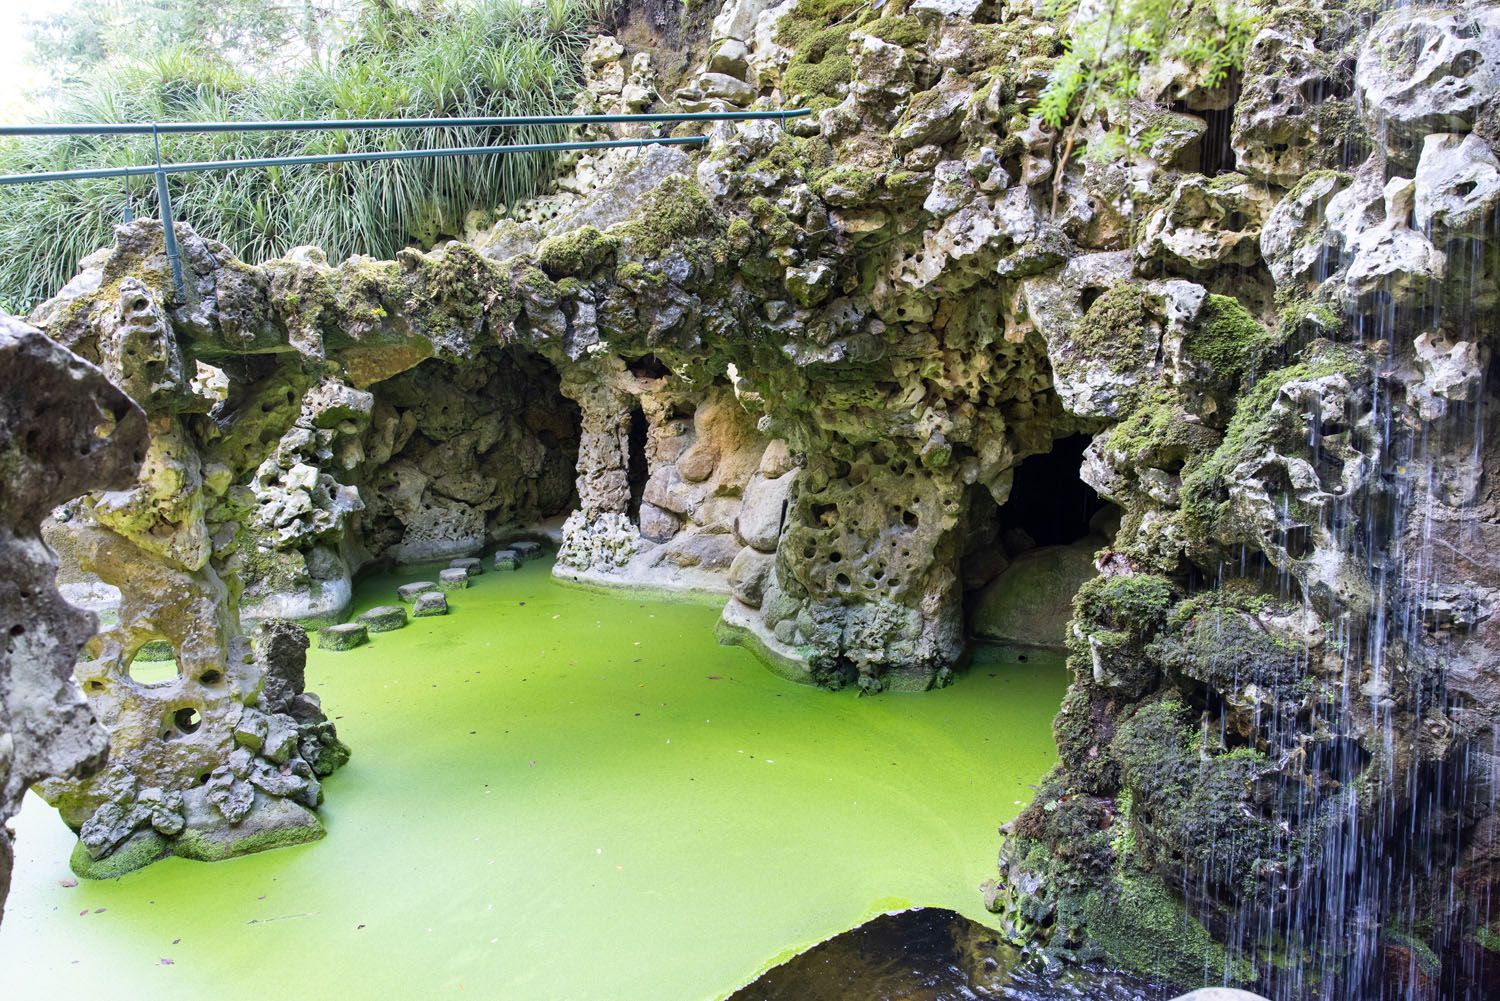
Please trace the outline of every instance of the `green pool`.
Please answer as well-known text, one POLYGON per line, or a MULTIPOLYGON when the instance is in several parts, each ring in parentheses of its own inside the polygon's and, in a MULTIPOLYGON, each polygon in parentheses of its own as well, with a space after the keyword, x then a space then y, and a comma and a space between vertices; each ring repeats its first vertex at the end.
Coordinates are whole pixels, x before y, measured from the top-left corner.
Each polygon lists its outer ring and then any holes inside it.
MULTIPOLYGON (((117 881, 76 884, 66 864, 73 836, 34 795, 18 818, 17 873, 0 936, 0 996, 10 1001, 50 998, 255 1001, 276 997, 558 999, 684 1001, 722 997, 778 961, 885 910, 913 905, 942 906, 982 920, 978 884, 993 874, 999 823, 1015 814, 1055 755, 1049 724, 1066 684, 1057 658, 987 653, 949 690, 868 698, 795 686, 773 676, 744 651, 715 645, 713 607, 589 593, 562 587, 537 561, 514 573, 488 572, 451 598, 451 616, 417 621, 349 653, 311 652, 308 676, 355 755, 326 785, 328 837, 320 843, 213 864, 168 860, 117 881)), ((422 573, 372 579, 359 588, 362 607, 391 601, 394 587, 422 573)))

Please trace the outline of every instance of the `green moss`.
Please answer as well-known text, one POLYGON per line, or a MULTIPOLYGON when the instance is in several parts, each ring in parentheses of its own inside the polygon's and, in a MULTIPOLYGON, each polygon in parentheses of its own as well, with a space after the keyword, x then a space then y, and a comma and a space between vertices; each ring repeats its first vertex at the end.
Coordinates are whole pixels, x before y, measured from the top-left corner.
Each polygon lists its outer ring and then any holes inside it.
POLYGON ((1090 307, 1069 338, 1069 345, 1079 354, 1108 363, 1135 365, 1152 331, 1146 294, 1142 287, 1132 282, 1120 281, 1104 292, 1090 307))
POLYGON ((1269 446, 1296 448, 1303 444, 1298 440, 1282 440, 1283 431, 1271 418, 1271 411, 1282 389, 1292 383, 1340 374, 1355 380, 1366 370, 1362 354, 1352 349, 1324 343, 1315 347, 1308 359, 1268 374, 1242 397, 1221 443, 1213 453, 1184 472, 1181 496, 1186 528, 1200 539, 1211 532, 1222 500, 1228 475, 1244 458, 1269 446))
POLYGON ((601 232, 592 226, 586 226, 570 233, 545 239, 536 249, 536 258, 541 267, 552 277, 575 276, 588 276, 613 259, 619 244, 618 238, 601 232))
POLYGON ((876 172, 860 166, 850 164, 836 166, 814 179, 813 186, 819 195, 828 198, 831 192, 834 197, 830 200, 839 205, 845 206, 866 203, 874 199, 881 186, 880 175, 876 172))
POLYGON ((861 25, 860 32, 905 49, 915 49, 927 43, 928 33, 926 27, 913 15, 901 15, 899 16, 878 18, 861 25))
POLYGON ((756 224, 774 246, 789 246, 795 242, 802 229, 783 210, 768 198, 760 195, 751 200, 748 206, 755 219, 756 224))
POLYGON ((1184 339, 1183 348, 1190 357, 1207 365, 1221 382, 1232 385, 1261 371, 1279 347, 1279 341, 1233 297, 1211 293, 1207 296, 1197 321, 1184 339))
POLYGON ((1083 584, 1075 598, 1075 616, 1093 624, 1106 623, 1112 627, 1124 629, 1138 636, 1150 635, 1164 622, 1173 602, 1172 584, 1164 577, 1152 574, 1097 576, 1083 584))
POLYGON ((650 270, 643 263, 632 261, 620 265, 616 274, 617 280, 623 284, 638 287, 663 287, 667 282, 666 276, 659 271, 650 270))
POLYGON ((1232 982, 1247 982, 1253 979, 1253 969, 1241 958, 1231 960, 1223 946, 1215 941, 1201 922, 1189 915, 1159 876, 1147 874, 1122 873, 1106 888, 1086 895, 1082 909, 1090 940, 1109 960, 1137 971, 1182 984, 1201 982, 1205 972, 1228 970, 1232 982))
POLYGON ((1164 669, 1200 681, 1221 692, 1235 691, 1249 682, 1273 692, 1286 689, 1300 679, 1305 671, 1305 650, 1269 633, 1256 622, 1250 613, 1238 608, 1221 604, 1191 615, 1177 628, 1152 643, 1149 653, 1164 669))
POLYGON ((778 23, 775 40, 793 53, 782 76, 783 89, 789 94, 800 96, 807 107, 821 108, 836 104, 840 86, 848 84, 852 71, 852 62, 847 52, 851 35, 857 23, 853 15, 866 7, 862 0, 798 0, 797 5, 778 23))
POLYGON ((1473 933, 1473 941, 1482 948, 1492 953, 1500 955, 1500 935, 1487 926, 1482 926, 1473 933))
POLYGON ((1107 451, 1125 456, 1130 465, 1164 468, 1183 463, 1190 457, 1213 447, 1218 437, 1211 429, 1187 419, 1188 415, 1177 392, 1165 385, 1157 384, 1143 391, 1120 422, 1112 429, 1105 445, 1107 451))
POLYGON ((275 849, 309 843, 322 839, 326 832, 321 822, 310 813, 311 823, 287 825, 255 830, 250 833, 234 837, 205 837, 192 828, 185 829, 177 840, 172 854, 199 861, 218 861, 275 849))
POLYGON ((1330 179, 1335 179, 1343 183, 1348 183, 1352 176, 1344 172, 1331 169, 1320 169, 1311 171, 1298 180, 1283 198, 1284 201, 1294 202, 1312 187, 1330 179))
POLYGON ((69 866, 76 875, 86 879, 114 879, 158 861, 171 853, 167 840, 155 831, 148 828, 136 832, 113 852, 97 860, 92 857, 81 841, 76 843, 69 858, 69 866))
POLYGON ((680 241, 717 235, 718 217, 703 193, 691 179, 674 174, 645 196, 638 219, 622 227, 639 253, 647 257, 660 257, 680 241))

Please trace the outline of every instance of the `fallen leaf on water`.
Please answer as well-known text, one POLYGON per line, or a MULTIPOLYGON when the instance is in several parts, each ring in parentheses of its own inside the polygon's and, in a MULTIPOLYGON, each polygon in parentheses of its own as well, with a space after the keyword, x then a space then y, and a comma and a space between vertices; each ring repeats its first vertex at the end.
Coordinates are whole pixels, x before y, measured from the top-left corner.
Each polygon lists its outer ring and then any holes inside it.
POLYGON ((58 885, 65 888, 72 888, 78 886, 78 880, 69 878, 71 879, 58 880, 58 885))
POLYGON ((172 941, 172 945, 180 944, 181 940, 181 938, 177 938, 172 941))
POLYGON ((160 965, 167 966, 174 965, 174 960, 169 958, 161 958, 159 961, 160 965))
POLYGON ((712 676, 707 676, 707 680, 722 680, 722 676, 714 675, 712 676))

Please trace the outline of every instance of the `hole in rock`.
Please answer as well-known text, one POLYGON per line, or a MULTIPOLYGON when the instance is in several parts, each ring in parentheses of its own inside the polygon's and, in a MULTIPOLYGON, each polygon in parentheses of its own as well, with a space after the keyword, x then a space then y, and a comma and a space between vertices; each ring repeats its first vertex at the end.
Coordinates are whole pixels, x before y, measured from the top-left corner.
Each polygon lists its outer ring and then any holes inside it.
POLYGON ((199 710, 193 707, 183 707, 174 711, 172 715, 172 724, 181 734, 190 734, 196 732, 202 724, 202 718, 199 710))
MULTIPOLYGON (((1200 173, 1211 177, 1234 171, 1236 167, 1236 159, 1231 143, 1231 133, 1234 105, 1232 100, 1226 108, 1205 111, 1200 113, 1207 124, 1200 146, 1200 173)), ((1234 90, 1238 92, 1238 81, 1233 84, 1234 90)))
POLYGON ((642 409, 637 405, 632 409, 628 434, 627 475, 630 496, 628 514, 632 521, 639 522, 640 507, 649 472, 646 450, 648 423, 642 409))
POLYGON ((670 373, 670 369, 659 359, 654 355, 648 354, 639 358, 627 361, 627 366, 632 374, 639 378, 657 379, 667 377, 670 373))
POLYGON ((223 678, 222 672, 210 669, 202 674, 199 679, 201 684, 208 685, 214 685, 219 683, 223 678))
POLYGON ((130 679, 138 684, 148 686, 158 686, 167 684, 177 679, 178 670, 173 649, 165 640, 157 639, 143 644, 132 657, 127 668, 130 679))
POLYGON ((1093 574, 1093 554, 1112 537, 1119 509, 1099 498, 1079 476, 1082 456, 1091 438, 1085 434, 1055 440, 1051 452, 1030 456, 1014 468, 1010 494, 1002 506, 982 483, 970 486, 965 505, 959 569, 967 622, 973 635, 990 641, 1027 646, 1062 646, 1074 591, 1093 574))

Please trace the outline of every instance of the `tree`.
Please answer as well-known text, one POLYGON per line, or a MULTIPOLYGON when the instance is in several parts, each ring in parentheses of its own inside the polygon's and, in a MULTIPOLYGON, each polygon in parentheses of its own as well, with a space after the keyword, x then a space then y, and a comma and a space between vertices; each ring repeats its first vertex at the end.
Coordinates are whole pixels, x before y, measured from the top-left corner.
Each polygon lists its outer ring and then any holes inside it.
POLYGON ((35 61, 57 82, 77 80, 102 63, 150 56, 162 50, 185 47, 218 56, 237 68, 261 71, 281 69, 308 58, 326 56, 343 38, 358 9, 360 0, 217 0, 209 5, 198 0, 80 0, 60 13, 28 21, 35 61))

